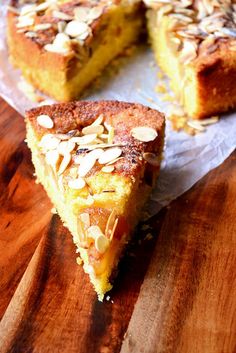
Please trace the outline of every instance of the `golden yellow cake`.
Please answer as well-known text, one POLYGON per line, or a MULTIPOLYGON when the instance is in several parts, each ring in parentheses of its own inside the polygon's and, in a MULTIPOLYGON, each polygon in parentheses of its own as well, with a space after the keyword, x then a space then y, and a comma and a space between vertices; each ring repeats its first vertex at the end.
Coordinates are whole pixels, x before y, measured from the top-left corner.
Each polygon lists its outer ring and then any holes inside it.
POLYGON ((117 267, 118 262, 132 233, 140 218, 142 208, 148 198, 157 178, 159 172, 164 136, 164 116, 157 111, 138 104, 125 103, 114 101, 91 102, 81 101, 40 107, 31 110, 26 114, 27 140, 28 145, 32 152, 32 159, 38 180, 44 187, 63 222, 72 234, 73 239, 84 265, 84 271, 88 273, 100 300, 102 300, 105 293, 111 289, 110 279, 117 267))
POLYGON ((183 105, 188 115, 194 118, 202 118, 230 110, 236 106, 236 6, 235 1, 221 0, 177 0, 173 1, 163 0, 144 0, 149 9, 147 13, 148 29, 151 43, 158 63, 162 69, 170 78, 172 88, 183 105))
POLYGON ((141 6, 140 2, 125 0, 103 0, 99 1, 87 0, 59 0, 55 1, 49 0, 45 1, 33 0, 29 1, 12 0, 8 13, 8 26, 7 33, 9 52, 11 60, 16 67, 20 68, 24 77, 38 89, 59 101, 70 101, 81 95, 86 87, 97 77, 108 63, 116 56, 123 53, 124 49, 129 46, 138 39, 142 28, 144 19, 141 15, 141 6))

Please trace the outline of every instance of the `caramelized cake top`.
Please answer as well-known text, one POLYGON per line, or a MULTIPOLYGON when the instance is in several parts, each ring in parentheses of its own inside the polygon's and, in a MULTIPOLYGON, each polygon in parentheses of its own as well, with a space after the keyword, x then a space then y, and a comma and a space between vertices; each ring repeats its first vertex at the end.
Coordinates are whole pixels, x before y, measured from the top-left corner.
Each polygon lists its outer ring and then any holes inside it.
POLYGON ((45 151, 48 159, 52 158, 52 163, 58 163, 59 155, 63 155, 63 159, 59 167, 58 172, 60 174, 64 172, 69 164, 79 164, 79 177, 83 178, 101 170, 105 172, 121 174, 125 176, 135 176, 140 170, 144 160, 155 166, 159 166, 160 162, 160 158, 159 154, 163 144, 164 130, 164 116, 157 111, 139 104, 126 103, 115 101, 101 101, 97 102, 82 101, 62 104, 56 104, 52 106, 44 106, 32 109, 26 115, 26 119, 30 121, 39 140, 41 148, 45 151))

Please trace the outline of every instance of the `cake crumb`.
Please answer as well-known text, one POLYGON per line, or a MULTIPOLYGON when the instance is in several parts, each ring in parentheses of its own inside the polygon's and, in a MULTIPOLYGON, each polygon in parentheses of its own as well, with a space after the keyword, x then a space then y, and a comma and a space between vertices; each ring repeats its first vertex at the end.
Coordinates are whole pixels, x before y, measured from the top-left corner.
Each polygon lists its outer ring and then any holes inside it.
POLYGON ((51 210, 52 215, 53 214, 57 214, 57 210, 54 206, 51 210))

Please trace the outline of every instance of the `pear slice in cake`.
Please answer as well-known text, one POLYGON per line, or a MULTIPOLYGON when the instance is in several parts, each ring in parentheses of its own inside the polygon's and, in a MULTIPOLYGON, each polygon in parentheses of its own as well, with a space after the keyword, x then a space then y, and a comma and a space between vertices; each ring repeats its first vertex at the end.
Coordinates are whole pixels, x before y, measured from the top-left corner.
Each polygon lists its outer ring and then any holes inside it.
POLYGON ((38 107, 26 113, 27 136, 27 143, 32 152, 32 158, 38 180, 42 184, 66 227, 71 231, 75 245, 82 261, 84 270, 88 275, 101 301, 105 293, 111 289, 110 279, 115 270, 135 227, 140 219, 141 211, 150 194, 159 173, 164 137, 164 118, 162 114, 150 108, 137 104, 110 101, 90 102, 82 101, 38 107))

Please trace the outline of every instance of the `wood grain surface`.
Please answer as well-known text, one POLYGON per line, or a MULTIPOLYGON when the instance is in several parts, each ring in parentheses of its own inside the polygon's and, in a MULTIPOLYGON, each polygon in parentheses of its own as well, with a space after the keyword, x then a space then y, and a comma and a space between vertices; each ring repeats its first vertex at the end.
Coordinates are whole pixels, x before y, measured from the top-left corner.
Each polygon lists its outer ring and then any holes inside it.
POLYGON ((232 353, 236 352, 236 184, 236 153, 232 154, 220 167, 212 171, 192 189, 161 212, 149 222, 149 230, 138 229, 136 239, 121 262, 120 273, 110 294, 110 301, 98 302, 95 293, 81 267, 76 264, 75 249, 69 233, 62 225, 58 217, 51 213, 51 205, 41 186, 36 184, 30 159, 30 154, 24 142, 25 130, 23 119, 1 99, 0 101, 0 211, 1 215, 0 230, 0 352, 29 353, 65 352, 90 353, 142 352, 205 353, 232 353), (150 230, 154 236, 151 240, 143 240, 150 230))

